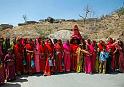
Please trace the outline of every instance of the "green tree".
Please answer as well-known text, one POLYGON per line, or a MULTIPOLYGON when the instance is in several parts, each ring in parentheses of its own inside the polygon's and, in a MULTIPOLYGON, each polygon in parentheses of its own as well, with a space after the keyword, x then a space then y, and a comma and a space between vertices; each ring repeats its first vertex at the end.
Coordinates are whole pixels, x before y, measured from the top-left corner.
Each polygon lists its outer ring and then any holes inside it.
POLYGON ((120 19, 121 14, 122 15, 124 15, 124 7, 119 8, 116 12, 118 15, 120 19))

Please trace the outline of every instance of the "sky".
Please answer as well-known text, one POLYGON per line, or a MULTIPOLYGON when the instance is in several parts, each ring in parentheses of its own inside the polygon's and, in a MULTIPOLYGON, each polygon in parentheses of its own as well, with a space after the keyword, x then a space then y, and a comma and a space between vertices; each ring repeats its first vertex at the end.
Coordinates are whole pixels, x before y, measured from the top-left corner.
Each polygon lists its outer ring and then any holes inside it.
POLYGON ((22 16, 25 15, 27 16, 27 20, 33 20, 37 21, 41 19, 44 19, 50 16, 51 17, 58 19, 80 19, 79 14, 84 16, 84 10, 88 4, 89 9, 93 12, 92 17, 99 17, 105 14, 109 14, 120 7, 123 6, 124 0, 0 0, 0 24, 5 23, 14 24, 12 25, 17 25, 19 23, 23 23, 24 21, 22 16))

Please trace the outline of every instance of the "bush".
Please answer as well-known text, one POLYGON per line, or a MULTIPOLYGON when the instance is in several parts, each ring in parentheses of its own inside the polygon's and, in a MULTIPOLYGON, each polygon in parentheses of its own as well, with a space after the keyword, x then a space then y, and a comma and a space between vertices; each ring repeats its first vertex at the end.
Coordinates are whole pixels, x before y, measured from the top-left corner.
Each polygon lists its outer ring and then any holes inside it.
POLYGON ((50 23, 52 23, 56 20, 54 18, 50 17, 49 17, 45 20, 49 22, 50 23))
POLYGON ((119 16, 120 17, 122 15, 124 15, 124 7, 119 8, 117 11, 115 11, 119 16))

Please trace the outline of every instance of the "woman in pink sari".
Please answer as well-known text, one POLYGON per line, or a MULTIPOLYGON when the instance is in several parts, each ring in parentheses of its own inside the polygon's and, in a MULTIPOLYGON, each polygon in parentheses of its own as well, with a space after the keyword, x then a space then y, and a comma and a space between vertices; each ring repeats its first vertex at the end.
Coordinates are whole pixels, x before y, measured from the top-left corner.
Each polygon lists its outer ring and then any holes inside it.
POLYGON ((93 50, 94 50, 90 40, 89 38, 87 41, 87 46, 86 50, 92 55, 86 54, 85 57, 85 73, 88 74, 92 74, 92 58, 93 50))
POLYGON ((71 62, 71 48, 68 40, 63 44, 64 54, 64 62, 65 70, 66 72, 70 72, 71 62))
POLYGON ((93 41, 91 48, 92 50, 92 70, 94 74, 96 71, 96 63, 97 51, 97 45, 96 41, 93 41))
POLYGON ((40 61, 41 61, 40 58, 41 57, 40 54, 40 44, 38 38, 35 40, 35 45, 34 54, 35 66, 36 73, 42 72, 41 71, 41 67, 40 64, 41 66, 40 61))

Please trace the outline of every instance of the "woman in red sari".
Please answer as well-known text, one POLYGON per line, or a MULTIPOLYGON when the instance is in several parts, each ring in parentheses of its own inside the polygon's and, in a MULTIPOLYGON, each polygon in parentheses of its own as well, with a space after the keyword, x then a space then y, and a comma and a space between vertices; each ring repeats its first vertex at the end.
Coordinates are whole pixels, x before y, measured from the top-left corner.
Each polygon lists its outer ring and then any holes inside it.
POLYGON ((41 44, 39 45, 40 57, 40 67, 42 74, 44 72, 46 59, 47 57, 47 48, 44 41, 41 41, 41 44))
POLYGON ((77 53, 76 53, 78 46, 79 48, 78 41, 77 39, 73 39, 72 41, 71 48, 71 53, 72 51, 71 56, 71 70, 76 72, 77 68, 77 53))
POLYGON ((78 43, 79 45, 82 39, 82 37, 80 33, 77 25, 75 25, 73 29, 73 33, 72 34, 70 44, 71 42, 71 53, 72 51, 71 60, 71 70, 76 72, 77 66, 77 55, 76 51, 79 46, 78 43))
POLYGON ((115 45, 113 45, 114 43, 112 38, 110 38, 106 46, 107 46, 107 50, 108 52, 111 48, 112 53, 112 57, 111 66, 113 73, 115 71, 116 67, 116 58, 115 53, 114 53, 116 49, 115 50, 115 45))
POLYGON ((7 81, 14 80, 16 78, 15 75, 15 67, 14 58, 14 54, 11 53, 13 52, 9 49, 8 48, 8 53, 6 54, 4 59, 5 67, 6 79, 7 81))
POLYGON ((119 68, 120 72, 124 72, 124 46, 122 41, 118 41, 117 49, 119 50, 119 68))
POLYGON ((3 51, 2 44, 3 42, 1 38, 0 39, 0 85, 4 83, 5 79, 5 72, 3 64, 3 51))
POLYGON ((64 54, 62 42, 61 40, 58 40, 56 44, 55 43, 56 56, 57 59, 56 60, 57 65, 56 63, 57 68, 57 72, 58 72, 62 73, 64 70, 64 60, 63 55, 64 57, 63 53, 64 54))
POLYGON ((17 75, 21 75, 21 74, 23 71, 23 56, 21 47, 20 42, 20 40, 17 40, 17 43, 14 45, 13 50, 15 57, 15 61, 16 65, 15 63, 16 67, 16 73, 17 75))
POLYGON ((45 45, 46 45, 47 52, 45 53, 47 53, 46 57, 46 61, 44 73, 44 76, 50 76, 53 71, 54 63, 53 65, 54 55, 54 46, 51 40, 52 39, 49 39, 47 40, 45 45))
POLYGON ((33 49, 32 45, 31 45, 29 40, 27 40, 27 42, 25 46, 27 55, 26 54, 27 67, 27 72, 31 75, 33 72, 34 65, 34 61, 32 60, 34 60, 33 55, 33 49))

